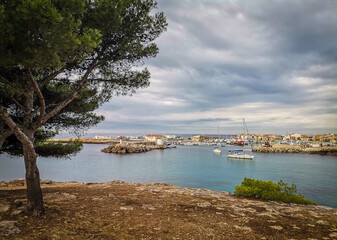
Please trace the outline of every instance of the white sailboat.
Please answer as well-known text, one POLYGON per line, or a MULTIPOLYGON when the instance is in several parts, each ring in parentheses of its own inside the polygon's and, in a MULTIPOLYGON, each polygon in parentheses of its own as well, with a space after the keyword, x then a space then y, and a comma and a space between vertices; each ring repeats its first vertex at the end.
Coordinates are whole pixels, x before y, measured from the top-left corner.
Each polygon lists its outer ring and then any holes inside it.
MULTIPOLYGON (((229 158, 240 159, 244 159, 253 160, 254 156, 253 154, 246 153, 246 148, 244 143, 243 147, 243 151, 242 149, 239 150, 229 151, 227 157, 229 158)), ((251 147, 251 150, 253 150, 249 137, 248 130, 245 121, 244 117, 243 119, 243 122, 244 136, 247 134, 249 143, 251 147)))
POLYGON ((214 149, 213 152, 219 154, 221 154, 222 151, 221 150, 220 136, 219 133, 219 124, 218 126, 218 141, 217 148, 214 149))

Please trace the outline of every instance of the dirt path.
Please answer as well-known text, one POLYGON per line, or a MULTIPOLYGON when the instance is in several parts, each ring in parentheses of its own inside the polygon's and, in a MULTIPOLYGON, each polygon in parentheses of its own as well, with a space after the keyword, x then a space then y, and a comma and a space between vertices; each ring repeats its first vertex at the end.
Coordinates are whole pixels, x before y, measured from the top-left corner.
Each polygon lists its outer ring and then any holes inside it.
POLYGON ((337 209, 318 206, 311 206, 293 205, 235 197, 229 193, 185 188, 164 184, 145 183, 140 184, 115 181, 110 183, 92 184, 66 183, 43 185, 43 190, 46 208, 46 214, 41 217, 28 217, 22 211, 21 202, 25 205, 25 190, 23 186, 13 187, 4 184, 0 189, 0 239, 82 239, 225 239, 337 239, 337 209))

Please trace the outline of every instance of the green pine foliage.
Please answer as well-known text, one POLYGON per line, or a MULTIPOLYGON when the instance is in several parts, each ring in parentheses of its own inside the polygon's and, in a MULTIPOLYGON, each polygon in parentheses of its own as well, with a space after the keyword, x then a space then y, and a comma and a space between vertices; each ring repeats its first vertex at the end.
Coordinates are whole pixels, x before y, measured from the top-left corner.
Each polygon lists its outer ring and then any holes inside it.
POLYGON ((35 149, 38 154, 38 155, 46 157, 50 156, 60 158, 68 157, 74 155, 80 151, 82 149, 83 145, 81 141, 76 140, 67 143, 57 142, 47 142, 45 141, 36 143, 35 149))
POLYGON ((279 201, 289 203, 293 203, 309 205, 317 205, 316 203, 308 199, 304 198, 304 196, 300 194, 296 194, 297 190, 296 185, 292 183, 291 186, 281 180, 277 183, 270 181, 257 180, 250 178, 244 178, 241 184, 235 187, 234 193, 239 196, 253 197, 266 200, 279 201))

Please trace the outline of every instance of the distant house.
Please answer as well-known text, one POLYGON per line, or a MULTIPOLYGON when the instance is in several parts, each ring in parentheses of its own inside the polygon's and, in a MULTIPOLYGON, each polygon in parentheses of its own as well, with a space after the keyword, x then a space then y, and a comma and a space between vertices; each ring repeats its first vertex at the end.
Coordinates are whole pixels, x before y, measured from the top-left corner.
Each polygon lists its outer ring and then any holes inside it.
POLYGON ((199 136, 194 136, 192 137, 192 141, 197 142, 207 141, 213 139, 210 137, 202 135, 197 135, 199 136))
POLYGON ((96 139, 112 139, 112 137, 110 136, 99 136, 97 135, 93 138, 96 139))
POLYGON ((291 135, 289 134, 288 134, 284 136, 283 139, 285 141, 290 140, 291 139, 291 135))
POLYGON ((335 134, 328 133, 330 134, 323 134, 322 137, 322 141, 325 142, 334 142, 335 138, 335 134))
POLYGON ((146 135, 145 138, 146 141, 156 142, 158 138, 159 139, 161 139, 164 137, 162 135, 148 134, 150 135, 146 135))
POLYGON ((201 137, 201 135, 196 135, 198 136, 192 136, 192 140, 193 142, 197 142, 200 141, 201 137))
POLYGON ((275 140, 279 137, 278 136, 274 134, 265 134, 263 135, 262 135, 260 140, 264 141, 268 141, 275 140))
POLYGON ((178 137, 175 135, 165 135, 163 136, 167 139, 175 139, 178 137))
POLYGON ((302 135, 301 138, 302 141, 308 142, 309 140, 309 136, 307 135, 302 135))
POLYGON ((313 135, 313 140, 316 141, 322 141, 322 136, 317 134, 315 135, 313 135))
POLYGON ((291 134, 291 139, 294 140, 301 140, 301 134, 297 133, 293 133, 295 134, 291 134))

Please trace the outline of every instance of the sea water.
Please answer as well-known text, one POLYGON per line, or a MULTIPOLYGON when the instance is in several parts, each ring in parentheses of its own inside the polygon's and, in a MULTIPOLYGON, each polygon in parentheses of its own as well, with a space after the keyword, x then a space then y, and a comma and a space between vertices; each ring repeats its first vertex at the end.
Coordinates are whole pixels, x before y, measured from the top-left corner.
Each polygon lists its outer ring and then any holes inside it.
MULTIPOLYGON (((99 182, 118 180, 129 182, 162 182, 184 187, 203 188, 212 190, 233 192, 236 185, 240 184, 245 177, 272 181, 276 182, 281 179, 290 184, 295 182, 299 193, 321 205, 337 208, 337 156, 325 156, 310 154, 270 153, 254 153, 254 160, 237 160, 227 159, 227 151, 233 150, 235 146, 227 146, 222 148, 222 154, 213 154, 213 147, 207 146, 179 146, 173 149, 159 150, 154 150, 150 152, 120 155, 100 152, 106 145, 92 144, 84 144, 83 150, 75 156, 68 159, 38 157, 38 166, 40 170, 41 179, 50 179, 56 181, 99 182)), ((0 180, 8 181, 14 179, 24 177, 24 163, 22 157, 12 157, 3 153, 0 157, 0 180)))

